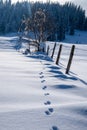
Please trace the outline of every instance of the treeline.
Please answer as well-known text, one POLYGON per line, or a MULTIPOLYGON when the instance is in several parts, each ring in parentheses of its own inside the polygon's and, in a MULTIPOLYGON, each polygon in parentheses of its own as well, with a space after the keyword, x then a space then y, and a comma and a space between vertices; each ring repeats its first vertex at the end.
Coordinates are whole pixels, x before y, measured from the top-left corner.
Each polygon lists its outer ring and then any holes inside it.
POLYGON ((58 3, 49 3, 51 2, 45 3, 38 2, 32 3, 25 1, 20 3, 18 2, 14 4, 11 3, 11 0, 7 0, 5 1, 1 0, 0 3, 0 33, 17 32, 19 30, 23 17, 29 18, 33 18, 36 11, 40 9, 40 8, 45 11, 44 12, 46 16, 46 21, 45 25, 46 31, 51 32, 48 38, 48 40, 63 40, 65 37, 65 33, 67 33, 71 35, 75 35, 74 34, 75 29, 82 30, 87 30, 87 17, 85 15, 85 10, 84 10, 79 6, 77 6, 72 3, 70 3, 68 2, 63 5, 61 5, 58 3))
POLYGON ((23 15, 25 15, 27 18, 29 15, 29 9, 28 4, 30 3, 26 2, 22 2, 22 3, 17 2, 16 4, 12 4, 11 1, 12 0, 5 0, 7 1, 1 0, 0 1, 0 33, 16 32, 17 32, 19 27, 20 26, 23 15))

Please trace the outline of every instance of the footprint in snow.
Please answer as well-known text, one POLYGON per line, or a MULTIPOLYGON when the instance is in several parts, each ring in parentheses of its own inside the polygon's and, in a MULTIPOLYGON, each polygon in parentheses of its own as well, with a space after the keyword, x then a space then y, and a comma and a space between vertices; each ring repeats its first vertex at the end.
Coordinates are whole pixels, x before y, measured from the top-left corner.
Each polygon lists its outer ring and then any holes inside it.
POLYGON ((38 73, 41 75, 44 73, 42 72, 38 73))
POLYGON ((45 81, 46 80, 42 80, 41 83, 44 83, 45 81))
POLYGON ((43 104, 47 105, 50 105, 51 103, 52 102, 48 101, 43 104))
POLYGON ((44 76, 40 76, 40 78, 44 78, 44 76))
POLYGON ((51 113, 55 110, 52 108, 47 109, 50 111, 48 112, 52 112, 51 113))
POLYGON ((45 90, 47 87, 48 86, 45 86, 41 89, 45 90))
POLYGON ((46 115, 50 115, 50 112, 49 111, 45 111, 45 113, 46 115))
POLYGON ((52 130, 60 130, 56 127, 58 126, 54 126, 53 125, 52 130))
POLYGON ((48 93, 43 94, 46 96, 51 95, 48 93))
MULTIPOLYGON (((50 108, 46 111, 45 112, 46 115, 51 115, 52 112, 53 114, 54 109, 52 108, 50 108)), ((52 129, 55 130, 57 129, 52 129)))

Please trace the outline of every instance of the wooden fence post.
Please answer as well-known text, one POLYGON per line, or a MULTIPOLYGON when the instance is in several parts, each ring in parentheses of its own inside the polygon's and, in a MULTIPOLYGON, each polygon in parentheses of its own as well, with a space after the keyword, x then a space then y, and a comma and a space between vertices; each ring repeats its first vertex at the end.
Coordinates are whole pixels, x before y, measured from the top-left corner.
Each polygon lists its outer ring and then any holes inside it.
POLYGON ((62 44, 60 44, 58 53, 56 63, 58 65, 60 57, 60 56, 62 49, 62 44))
POLYGON ((49 55, 49 46, 48 44, 47 51, 47 55, 49 55))
POLYGON ((52 53, 51 58, 53 58, 56 46, 56 43, 55 43, 53 48, 53 52, 52 53))
POLYGON ((64 73, 68 74, 69 72, 72 61, 74 53, 75 47, 75 45, 72 45, 72 46, 69 59, 66 70, 66 72, 64 73))
POLYGON ((42 50, 44 53, 45 51, 44 46, 42 50))

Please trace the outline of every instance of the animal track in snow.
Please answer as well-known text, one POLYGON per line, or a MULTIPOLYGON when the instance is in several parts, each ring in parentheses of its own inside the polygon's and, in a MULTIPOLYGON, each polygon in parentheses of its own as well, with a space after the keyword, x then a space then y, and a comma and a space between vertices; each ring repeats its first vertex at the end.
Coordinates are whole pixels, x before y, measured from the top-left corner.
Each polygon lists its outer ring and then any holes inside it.
POLYGON ((45 111, 45 113, 46 115, 50 115, 50 112, 49 111, 45 111))
POLYGON ((41 83, 44 83, 45 81, 46 80, 42 80, 41 83))
POLYGON ((51 103, 52 102, 48 101, 43 104, 47 105, 50 105, 51 103))
POLYGON ((44 76, 40 76, 40 78, 44 78, 44 76))
MULTIPOLYGON (((51 115, 53 113, 54 109, 53 108, 50 108, 46 111, 45 112, 46 115, 51 115)), ((56 130, 55 128, 54 130, 56 130)))
POLYGON ((43 94, 46 96, 51 95, 48 93, 43 94))
POLYGON ((60 130, 56 127, 58 126, 52 126, 52 130, 60 130))
POLYGON ((48 109, 51 113, 55 110, 53 108, 50 108, 48 109))
POLYGON ((42 72, 38 73, 41 75, 44 73, 42 72))
POLYGON ((45 90, 47 87, 48 86, 45 86, 41 89, 45 90))

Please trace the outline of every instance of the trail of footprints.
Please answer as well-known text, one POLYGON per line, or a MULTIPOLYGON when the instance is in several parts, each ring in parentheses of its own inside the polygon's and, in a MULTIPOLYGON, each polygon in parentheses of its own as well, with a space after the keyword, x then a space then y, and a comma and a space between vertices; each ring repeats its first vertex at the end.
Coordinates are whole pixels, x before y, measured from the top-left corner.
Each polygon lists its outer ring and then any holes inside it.
MULTIPOLYGON (((45 112, 46 115, 51 115, 54 111, 54 109, 50 107, 51 103, 51 101, 47 100, 48 101, 44 102, 44 105, 48 106, 48 108, 45 112)), ((44 72, 40 72, 41 83, 45 83, 45 81, 43 73, 44 72)), ((46 90, 47 88, 47 86, 45 84, 42 88, 42 90, 46 90)), ((49 96, 51 94, 47 92, 46 93, 45 91, 44 96, 49 96)))
MULTIPOLYGON (((52 114, 54 111, 54 110, 51 106, 50 108, 51 104, 51 101, 47 100, 48 101, 44 102, 44 106, 45 104, 48 108, 44 113, 48 116, 52 114)), ((45 85, 43 85, 42 89, 44 92, 44 96, 49 96, 51 94, 48 92, 44 90, 47 90, 47 86, 45 85)), ((44 73, 42 72, 38 73, 40 74, 41 83, 44 84, 45 84, 44 73)), ((60 129, 56 126, 51 126, 53 127, 49 130, 58 130, 60 129)), ((42 65, 42 62, 41 63, 42 65)))

